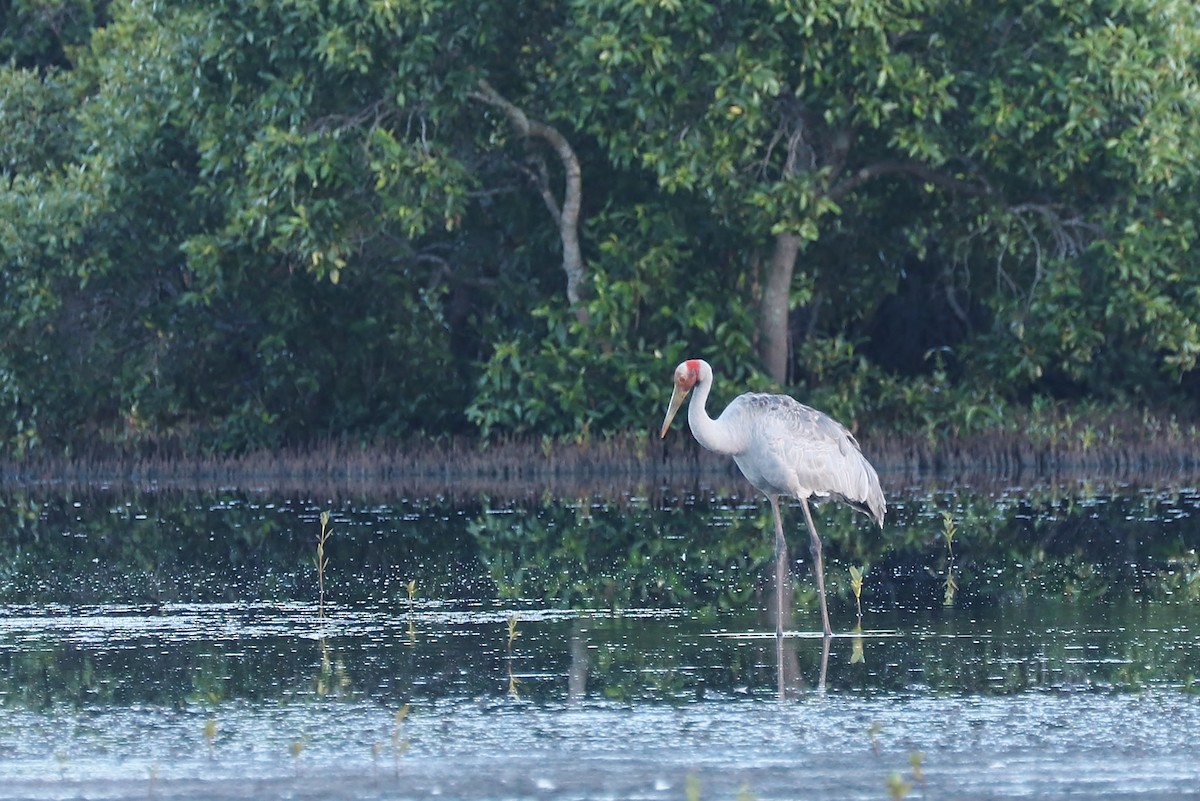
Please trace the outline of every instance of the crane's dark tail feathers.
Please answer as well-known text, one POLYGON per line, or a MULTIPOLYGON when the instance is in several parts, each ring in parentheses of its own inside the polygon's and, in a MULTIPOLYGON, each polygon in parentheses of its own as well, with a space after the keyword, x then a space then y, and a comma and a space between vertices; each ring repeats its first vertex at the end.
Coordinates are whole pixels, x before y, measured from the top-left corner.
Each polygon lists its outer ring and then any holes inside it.
POLYGON ((884 525, 884 518, 885 508, 875 508, 866 501, 851 499, 839 495, 838 499, 857 511, 862 513, 870 518, 882 529, 884 525))

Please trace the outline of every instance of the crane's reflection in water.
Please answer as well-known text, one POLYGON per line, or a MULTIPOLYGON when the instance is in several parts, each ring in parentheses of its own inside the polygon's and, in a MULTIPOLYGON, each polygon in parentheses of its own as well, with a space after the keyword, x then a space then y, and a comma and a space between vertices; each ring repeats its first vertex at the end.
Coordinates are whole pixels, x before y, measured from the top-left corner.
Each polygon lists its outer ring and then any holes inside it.
POLYGON ((768 590, 762 594, 760 621, 764 629, 774 629, 776 689, 780 702, 797 698, 815 686, 802 673, 798 653, 800 647, 815 647, 814 638, 819 638, 821 655, 815 689, 822 692, 826 686, 832 639, 819 630, 810 637, 794 630, 795 621, 792 565, 786 551, 777 555, 764 569, 763 581, 768 590))

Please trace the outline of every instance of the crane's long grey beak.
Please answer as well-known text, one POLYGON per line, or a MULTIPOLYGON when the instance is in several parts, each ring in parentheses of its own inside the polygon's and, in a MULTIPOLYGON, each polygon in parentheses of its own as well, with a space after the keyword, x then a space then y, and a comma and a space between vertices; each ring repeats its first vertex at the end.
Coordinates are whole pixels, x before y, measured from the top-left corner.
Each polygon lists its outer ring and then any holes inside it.
POLYGON ((669 428, 672 421, 687 395, 689 390, 684 388, 677 384, 674 389, 660 433, 660 438, 664 438, 669 428))

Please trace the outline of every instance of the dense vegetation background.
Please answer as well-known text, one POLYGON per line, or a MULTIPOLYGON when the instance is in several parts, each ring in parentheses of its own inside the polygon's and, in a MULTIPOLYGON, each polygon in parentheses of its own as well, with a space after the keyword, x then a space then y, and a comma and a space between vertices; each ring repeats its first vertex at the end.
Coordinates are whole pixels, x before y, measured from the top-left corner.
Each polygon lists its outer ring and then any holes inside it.
POLYGON ((8 456, 103 446, 227 452, 338 440, 513 434, 578 439, 652 430, 660 420, 673 365, 684 356, 706 356, 717 370, 720 402, 745 386, 782 388, 867 431, 917 430, 932 437, 1101 411, 1150 409, 1156 421, 1196 419, 1200 260, 1192 249, 1200 207, 1200 8, 1191 0, 839 0, 499 2, 495 0, 11 0, 0 6, 0 449, 8 456))

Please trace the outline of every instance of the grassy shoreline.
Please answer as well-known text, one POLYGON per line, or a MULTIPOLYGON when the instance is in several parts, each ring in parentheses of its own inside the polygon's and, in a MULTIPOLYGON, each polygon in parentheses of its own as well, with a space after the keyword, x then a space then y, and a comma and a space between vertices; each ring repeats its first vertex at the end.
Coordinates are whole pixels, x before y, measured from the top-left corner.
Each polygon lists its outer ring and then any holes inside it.
MULTIPOLYGON (((367 445, 349 442, 326 442, 310 448, 252 452, 240 455, 195 457, 99 451, 81 458, 38 453, 25 459, 0 461, 0 486, 135 486, 143 488, 229 488, 328 492, 333 495, 384 490, 439 494, 469 493, 523 495, 548 489, 566 492, 627 492, 630 486, 663 487, 696 484, 737 487, 743 484, 729 458, 703 451, 682 429, 661 440, 647 432, 575 443, 513 439, 484 445, 476 441, 416 441, 367 445)), ((887 488, 942 479, 971 482, 1020 482, 1060 475, 1120 481, 1183 481, 1200 474, 1194 429, 1150 422, 1108 419, 1042 428, 1023 426, 965 436, 940 437, 899 435, 863 438, 863 448, 887 488)))

